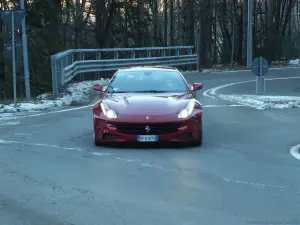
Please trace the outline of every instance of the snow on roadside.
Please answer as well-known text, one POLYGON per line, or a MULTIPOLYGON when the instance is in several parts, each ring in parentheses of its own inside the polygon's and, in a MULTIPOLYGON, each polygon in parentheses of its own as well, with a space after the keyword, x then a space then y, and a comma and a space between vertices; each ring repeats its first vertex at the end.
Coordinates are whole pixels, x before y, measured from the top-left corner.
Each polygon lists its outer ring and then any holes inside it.
POLYGON ((222 94, 217 96, 219 98, 223 100, 230 101, 240 104, 255 108, 261 110, 272 109, 300 108, 300 97, 294 96, 275 96, 253 95, 224 95, 222 94))
MULTIPOLYGON (((198 70, 187 71, 183 71, 182 74, 186 75, 189 74, 187 75, 191 75, 200 74, 198 73, 204 74, 214 72, 220 72, 220 70, 214 69, 203 69, 199 72, 198 70)), ((225 69, 224 71, 226 71, 225 69)))
POLYGON ((289 65, 300 65, 300 59, 294 59, 296 60, 291 60, 289 61, 289 65))
POLYGON ((55 99, 51 99, 51 95, 46 93, 38 96, 36 101, 24 102, 18 103, 16 108, 13 104, 5 105, 0 103, 0 120, 8 116, 6 115, 14 116, 10 113, 27 112, 37 112, 41 110, 46 110, 46 109, 62 107, 68 106, 88 100, 90 97, 91 91, 94 84, 98 84, 107 85, 110 79, 103 79, 95 81, 85 81, 83 82, 70 84, 65 90, 60 98, 55 99))

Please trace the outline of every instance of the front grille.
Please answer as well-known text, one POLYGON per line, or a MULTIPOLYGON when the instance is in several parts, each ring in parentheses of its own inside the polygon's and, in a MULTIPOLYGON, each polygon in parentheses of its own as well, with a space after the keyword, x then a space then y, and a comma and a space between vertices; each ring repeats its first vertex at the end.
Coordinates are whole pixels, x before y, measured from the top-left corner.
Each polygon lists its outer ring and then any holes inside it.
POLYGON ((180 126, 180 123, 161 123, 157 124, 115 124, 116 129, 121 133, 135 135, 159 135, 170 134, 176 132, 180 126), (147 125, 150 129, 147 133, 146 129, 147 125))

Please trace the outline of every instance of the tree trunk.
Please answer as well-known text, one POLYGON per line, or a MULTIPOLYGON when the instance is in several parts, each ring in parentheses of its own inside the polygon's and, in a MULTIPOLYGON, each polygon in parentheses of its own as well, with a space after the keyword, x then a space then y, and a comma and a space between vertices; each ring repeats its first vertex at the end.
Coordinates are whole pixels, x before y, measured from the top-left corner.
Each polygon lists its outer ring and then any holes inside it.
POLYGON ((128 46, 128 23, 129 13, 128 4, 128 0, 125 0, 125 19, 124 23, 125 23, 124 27, 125 31, 123 32, 125 32, 123 40, 123 45, 126 49, 128 46))
MULTIPOLYGON (((5 83, 5 72, 4 55, 4 42, 3 35, 4 37, 3 32, 4 34, 2 27, 3 29, 2 20, 0 16, 0 90, 1 92, 3 91, 3 87, 5 83)), ((2 96, 2 92, 1 94, 0 92, 0 97, 2 96)))
POLYGON ((164 45, 167 46, 168 46, 168 0, 164 0, 164 45))
POLYGON ((214 4, 213 17, 214 18, 213 21, 213 48, 214 46, 213 55, 213 63, 217 64, 217 59, 218 61, 217 56, 217 0, 214 0, 214 4))
POLYGON ((195 4, 194 0, 188 0, 184 2, 184 32, 183 30, 185 37, 185 45, 194 45, 194 39, 195 41, 194 32, 194 10, 195 4))
POLYGON ((110 5, 106 6, 106 1, 104 0, 97 0, 96 3, 96 36, 97 46, 100 48, 105 48, 106 45, 107 47, 108 40, 109 42, 111 38, 107 38, 112 22, 113 24, 114 19, 114 15, 116 7, 116 2, 117 1, 113 0, 110 5))
POLYGON ((201 68, 212 68, 211 45, 212 47, 212 28, 213 8, 213 4, 211 0, 202 0, 203 4, 202 2, 201 17, 201 42, 200 40, 201 50, 200 54, 201 60, 201 68))
POLYGON ((75 47, 76 49, 80 48, 80 31, 81 15, 81 9, 80 0, 76 0, 76 12, 75 29, 75 47))
POLYGON ((178 39, 177 41, 178 45, 183 45, 184 41, 184 33, 181 31, 183 30, 181 24, 181 19, 182 15, 181 10, 181 2, 180 0, 176 0, 176 25, 177 23, 176 28, 176 34, 177 32, 176 38, 178 39))
POLYGON ((231 59, 231 40, 229 31, 227 26, 229 23, 227 12, 227 9, 228 5, 226 1, 227 0, 223 0, 221 4, 220 11, 220 19, 219 23, 220 25, 220 29, 222 33, 223 38, 222 49, 222 53, 221 58, 223 63, 230 63, 231 59))
POLYGON ((267 9, 267 34, 268 52, 268 57, 266 57, 270 60, 273 60, 274 58, 274 48, 276 41, 275 43, 274 28, 274 18, 275 6, 276 2, 274 0, 272 1, 269 0, 268 2, 267 9))
POLYGON ((242 64, 246 65, 247 63, 247 37, 248 31, 247 33, 248 27, 248 0, 244 0, 243 7, 243 33, 242 56, 242 64))
POLYGON ((169 0, 169 40, 170 46, 173 46, 174 44, 174 34, 175 36, 174 31, 174 0, 169 0))
POLYGON ((143 0, 138 0, 138 3, 137 10, 138 8, 137 12, 138 20, 137 26, 138 24, 137 41, 137 47, 143 47, 144 45, 144 32, 145 28, 143 22, 143 0))
POLYGON ((152 44, 153 46, 157 46, 158 38, 158 6, 157 1, 159 0, 153 0, 153 31, 152 29, 153 35, 152 33, 153 39, 152 44))

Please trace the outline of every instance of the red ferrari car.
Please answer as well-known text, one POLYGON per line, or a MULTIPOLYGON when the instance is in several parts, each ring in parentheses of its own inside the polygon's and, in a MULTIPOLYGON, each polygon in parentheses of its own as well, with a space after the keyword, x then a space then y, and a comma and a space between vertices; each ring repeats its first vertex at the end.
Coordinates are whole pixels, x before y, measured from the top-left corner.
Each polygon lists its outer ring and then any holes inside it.
POLYGON ((95 91, 101 92, 101 97, 96 103, 93 108, 94 134, 94 142, 96 146, 109 142, 166 142, 189 143, 195 145, 202 145, 202 104, 196 100, 196 95, 195 91, 202 89, 202 83, 188 84, 183 76, 176 68, 152 66, 150 67, 133 67, 119 70, 115 73, 110 82, 105 89, 101 85, 97 84, 93 87, 95 91))

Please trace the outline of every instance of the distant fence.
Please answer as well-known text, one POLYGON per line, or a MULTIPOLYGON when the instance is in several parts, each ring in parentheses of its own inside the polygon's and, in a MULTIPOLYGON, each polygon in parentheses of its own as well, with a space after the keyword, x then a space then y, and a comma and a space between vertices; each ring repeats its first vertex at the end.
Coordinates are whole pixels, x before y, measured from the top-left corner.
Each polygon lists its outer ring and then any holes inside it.
POLYGON ((192 65, 197 65, 197 69, 199 70, 199 55, 194 52, 194 46, 173 46, 171 47, 136 48, 87 49, 74 49, 61 52, 51 56, 52 82, 52 92, 54 97, 57 97, 64 86, 78 75, 82 75, 84 73, 89 73, 93 72, 98 74, 102 71, 115 71, 122 67, 157 65, 175 66, 192 65))

